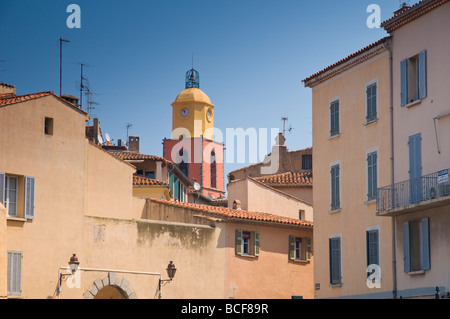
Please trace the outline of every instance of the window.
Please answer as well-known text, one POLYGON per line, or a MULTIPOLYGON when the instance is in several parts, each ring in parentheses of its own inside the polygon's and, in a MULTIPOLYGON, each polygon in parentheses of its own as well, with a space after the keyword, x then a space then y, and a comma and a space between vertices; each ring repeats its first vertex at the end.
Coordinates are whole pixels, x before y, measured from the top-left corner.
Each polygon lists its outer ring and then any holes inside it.
POLYGON ((339 134, 340 133, 339 122, 339 100, 336 100, 330 103, 330 136, 332 137, 339 134))
POLYGON ((374 229, 366 231, 366 235, 367 255, 367 266, 375 264, 380 266, 379 259, 379 230, 377 229, 374 229))
POLYGON ((22 252, 8 251, 7 254, 7 294, 13 296, 21 296, 22 264, 22 252))
POLYGON ((289 256, 290 260, 297 261, 310 261, 312 256, 312 248, 311 239, 310 237, 302 238, 297 237, 293 236, 289 236, 289 256))
POLYGON ((342 283, 341 272, 341 238, 339 237, 334 237, 329 239, 329 244, 330 266, 330 284, 334 285, 338 285, 342 283))
POLYGON ((302 169, 304 170, 308 170, 312 169, 312 155, 302 155, 302 169))
POLYGON ((44 133, 47 135, 53 135, 53 118, 51 118, 45 117, 44 133))
POLYGON ((145 177, 148 178, 154 179, 155 178, 155 174, 154 171, 146 171, 145 173, 145 177))
POLYGON ((331 167, 330 176, 331 174, 331 211, 337 210, 340 209, 340 165, 338 164, 331 167))
POLYGON ((7 210, 7 215, 11 217, 17 217, 18 215, 17 209, 18 193, 18 179, 17 177, 9 176, 5 176, 4 202, 5 206, 7 210))
POLYGON ((299 210, 299 220, 305 220, 305 210, 299 210))
POLYGON ((256 231, 251 232, 249 231, 244 231, 236 228, 235 241, 235 251, 237 255, 252 256, 260 256, 260 233, 256 231))
POLYGON ((4 173, 0 173, 0 203, 2 203, 7 211, 7 216, 12 217, 18 217, 30 219, 34 219, 35 199, 35 178, 27 176, 16 176, 8 175, 4 173))
POLYGON ((189 168, 187 163, 184 162, 184 160, 179 164, 179 168, 184 175, 188 177, 189 172, 189 168))
POLYGON ((404 106, 419 99, 424 99, 427 95, 427 52, 428 51, 424 50, 417 55, 401 61, 401 106, 404 106))
POLYGON ((376 120, 377 118, 377 82, 367 85, 366 90, 366 122, 368 123, 376 120))
POLYGON ((214 150, 211 153, 210 170, 211 186, 212 188, 216 188, 217 186, 217 171, 216 162, 216 158, 214 150))
POLYGON ((377 198, 377 152, 375 151, 376 152, 372 152, 367 155, 367 199, 368 201, 373 200, 377 198))
POLYGON ((404 264, 404 272, 411 272, 425 270, 430 270, 430 265, 429 222, 429 218, 422 218, 424 219, 410 221, 403 223, 403 242, 404 264))

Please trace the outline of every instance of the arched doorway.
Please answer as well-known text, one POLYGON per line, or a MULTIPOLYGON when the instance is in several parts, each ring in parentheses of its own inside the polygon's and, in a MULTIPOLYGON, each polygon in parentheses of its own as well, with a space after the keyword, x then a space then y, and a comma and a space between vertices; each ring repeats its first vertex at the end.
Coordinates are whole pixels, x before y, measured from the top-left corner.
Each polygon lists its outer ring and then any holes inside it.
POLYGON ((117 286, 108 285, 99 290, 97 294, 94 297, 94 299, 129 299, 127 294, 124 290, 117 286))

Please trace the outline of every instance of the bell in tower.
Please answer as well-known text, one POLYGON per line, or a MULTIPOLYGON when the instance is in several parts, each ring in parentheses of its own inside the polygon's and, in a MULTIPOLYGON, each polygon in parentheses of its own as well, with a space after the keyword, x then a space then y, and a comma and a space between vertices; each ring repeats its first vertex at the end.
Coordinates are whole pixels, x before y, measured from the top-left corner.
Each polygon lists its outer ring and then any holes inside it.
POLYGON ((190 69, 192 70, 187 71, 186 76, 186 83, 185 87, 186 89, 191 88, 199 88, 199 72, 194 69, 190 69))

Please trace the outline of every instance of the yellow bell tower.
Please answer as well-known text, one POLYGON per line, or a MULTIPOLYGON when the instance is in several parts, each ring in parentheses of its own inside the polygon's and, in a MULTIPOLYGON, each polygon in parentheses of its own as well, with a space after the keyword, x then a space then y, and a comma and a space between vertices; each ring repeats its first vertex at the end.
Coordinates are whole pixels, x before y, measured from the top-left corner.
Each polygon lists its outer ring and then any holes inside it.
POLYGON ((214 116, 214 106, 211 102, 209 97, 199 88, 199 74, 196 70, 192 69, 186 73, 186 84, 185 89, 180 93, 172 104, 173 109, 172 132, 172 139, 178 139, 182 136, 186 137, 195 138, 203 136, 213 141, 214 116))

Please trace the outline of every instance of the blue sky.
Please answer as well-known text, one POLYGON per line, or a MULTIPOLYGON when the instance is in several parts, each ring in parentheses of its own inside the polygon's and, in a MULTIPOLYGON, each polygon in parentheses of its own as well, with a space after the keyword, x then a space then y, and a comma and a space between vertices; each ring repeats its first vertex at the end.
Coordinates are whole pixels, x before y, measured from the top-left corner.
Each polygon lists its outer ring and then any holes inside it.
MULTIPOLYGON (((126 139, 126 124, 131 122, 130 135, 141 136, 141 153, 162 155, 162 139, 171 135, 171 104, 183 89, 185 72, 191 68, 194 54, 194 68, 200 72, 200 87, 211 99, 215 107, 215 126, 225 132, 226 128, 282 128, 281 117, 289 117, 288 125, 294 128, 286 137, 289 151, 312 146, 312 134, 311 89, 303 87, 301 80, 388 34, 383 29, 369 29, 365 23, 370 14, 365 11, 369 4, 378 4, 381 9, 381 20, 389 19, 402 2, 397 0, 348 0, 344 1, 262 0, 129 0, 69 0, 0 0, 0 60, 7 60, 0 63, 0 81, 17 86, 17 95, 50 90, 59 93, 59 37, 70 40, 63 48, 63 93, 79 96, 80 62, 88 65, 84 72, 96 103, 93 115, 99 118, 103 133, 108 133, 115 142, 119 139, 126 139), (69 29, 66 24, 68 14, 65 8, 73 2, 81 7, 81 29, 69 29)), ((230 163, 225 166, 226 173, 249 163, 230 163)))

